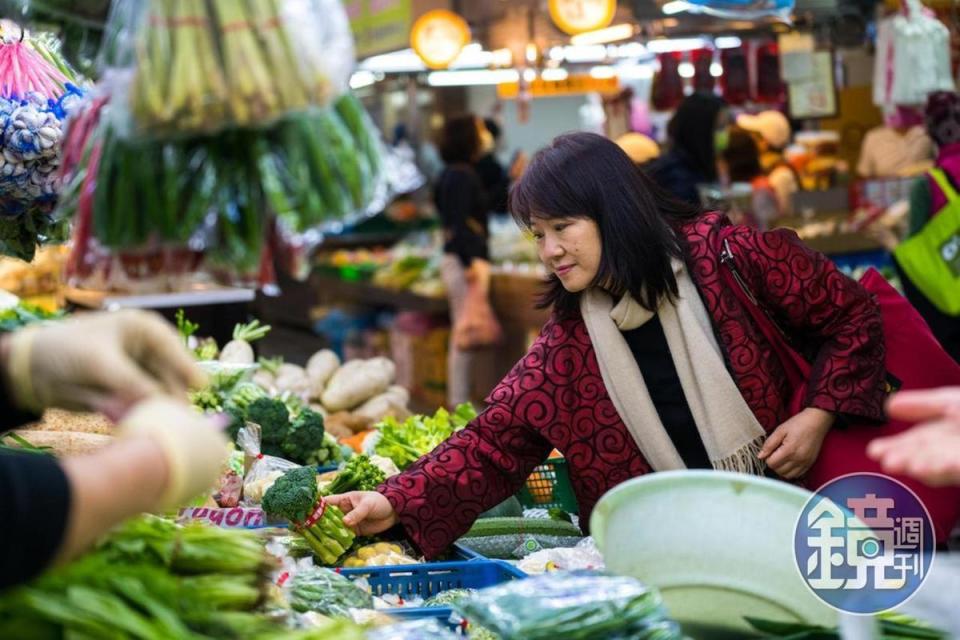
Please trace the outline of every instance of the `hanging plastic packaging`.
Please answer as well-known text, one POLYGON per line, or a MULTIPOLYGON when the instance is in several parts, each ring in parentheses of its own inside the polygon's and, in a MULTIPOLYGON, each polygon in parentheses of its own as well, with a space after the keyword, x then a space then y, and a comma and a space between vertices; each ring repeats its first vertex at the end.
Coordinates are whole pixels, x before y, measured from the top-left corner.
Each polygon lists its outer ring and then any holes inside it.
MULTIPOLYGON (((83 286, 128 291, 177 290, 202 270, 224 283, 247 286, 273 284, 272 252, 288 255, 287 247, 299 247, 300 265, 325 232, 382 210, 390 194, 379 136, 356 99, 348 93, 329 107, 289 115, 267 130, 234 129, 209 136, 155 140, 119 136, 109 112, 116 107, 98 102, 95 110, 78 119, 66 145, 66 190, 61 206, 63 216, 76 220, 73 254, 67 272, 83 286)), ((304 275, 305 269, 289 269, 293 275, 304 275)))
POLYGON ((329 104, 346 90, 354 59, 353 41, 343 6, 338 0, 121 0, 112 6, 102 58, 103 74, 113 85, 121 108, 114 112, 120 137, 210 134, 229 128, 267 128, 286 114, 329 104))
POLYGON ((53 213, 61 185, 58 171, 64 120, 83 103, 83 92, 74 84, 76 77, 59 55, 56 43, 49 36, 29 34, 11 21, 0 21, 0 253, 31 261, 38 245, 65 241, 68 226, 53 213))
POLYGON ((953 91, 955 86, 951 71, 949 29, 917 0, 904 0, 904 12, 880 22, 878 26, 877 51, 875 59, 873 96, 875 104, 889 110, 898 105, 917 105, 925 103, 928 95, 936 91, 953 91))

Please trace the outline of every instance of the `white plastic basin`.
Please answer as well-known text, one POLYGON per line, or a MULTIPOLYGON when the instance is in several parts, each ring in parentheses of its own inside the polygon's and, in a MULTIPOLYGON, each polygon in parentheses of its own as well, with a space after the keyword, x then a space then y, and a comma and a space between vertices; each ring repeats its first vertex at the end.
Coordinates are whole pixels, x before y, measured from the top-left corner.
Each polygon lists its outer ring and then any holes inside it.
POLYGON ((660 589, 670 613, 692 638, 744 637, 750 628, 742 618, 746 616, 835 627, 839 614, 821 601, 808 589, 797 568, 794 557, 794 526, 810 493, 795 486, 768 479, 733 473, 704 470, 655 473, 623 483, 604 495, 591 516, 591 531, 611 572, 635 577, 660 589))

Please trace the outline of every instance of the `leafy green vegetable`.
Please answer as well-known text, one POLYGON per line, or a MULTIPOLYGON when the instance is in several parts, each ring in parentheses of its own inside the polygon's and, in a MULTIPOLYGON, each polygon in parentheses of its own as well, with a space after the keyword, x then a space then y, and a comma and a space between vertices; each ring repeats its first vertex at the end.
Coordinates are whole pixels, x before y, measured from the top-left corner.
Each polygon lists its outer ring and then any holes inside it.
POLYGON ((386 478, 384 472, 371 461, 368 456, 360 455, 349 460, 331 483, 325 487, 324 493, 328 495, 342 494, 351 491, 374 491, 386 478))
POLYGON ((249 627, 265 632, 283 630, 282 625, 262 615, 248 613, 263 601, 270 586, 268 571, 272 563, 259 538, 250 532, 220 529, 200 524, 180 526, 161 518, 146 516, 129 521, 105 539, 96 550, 21 587, 0 595, 0 637, 31 639, 52 638, 119 638, 190 640, 205 638, 254 638, 262 635, 204 628, 206 619, 223 614, 244 614, 249 627), (200 628, 211 633, 200 637, 200 628))
POLYGON ((457 431, 463 428, 478 415, 470 403, 465 403, 458 406, 452 415, 442 407, 432 416, 415 415, 400 423, 391 415, 378 425, 381 436, 375 447, 376 454, 392 459, 401 471, 429 452, 457 431))
POLYGON ((182 308, 177 310, 175 317, 176 325, 178 332, 181 336, 186 344, 188 339, 195 334, 199 328, 199 324, 192 322, 185 317, 184 311, 182 308))
POLYGON ((268 325, 261 325, 260 321, 256 319, 247 324, 239 324, 235 326, 233 333, 233 340, 241 340, 249 343, 260 339, 266 336, 272 328, 268 325))

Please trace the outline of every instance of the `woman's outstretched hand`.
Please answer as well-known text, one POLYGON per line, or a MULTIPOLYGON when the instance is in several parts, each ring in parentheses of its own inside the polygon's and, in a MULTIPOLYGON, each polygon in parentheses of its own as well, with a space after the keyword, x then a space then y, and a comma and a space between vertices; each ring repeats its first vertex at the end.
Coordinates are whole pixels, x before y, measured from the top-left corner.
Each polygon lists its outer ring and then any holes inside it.
POLYGON ((375 491, 355 491, 337 495, 332 495, 325 498, 326 502, 340 508, 345 514, 344 523, 356 531, 358 535, 365 536, 376 535, 393 527, 398 521, 398 517, 391 504, 386 497, 375 491))

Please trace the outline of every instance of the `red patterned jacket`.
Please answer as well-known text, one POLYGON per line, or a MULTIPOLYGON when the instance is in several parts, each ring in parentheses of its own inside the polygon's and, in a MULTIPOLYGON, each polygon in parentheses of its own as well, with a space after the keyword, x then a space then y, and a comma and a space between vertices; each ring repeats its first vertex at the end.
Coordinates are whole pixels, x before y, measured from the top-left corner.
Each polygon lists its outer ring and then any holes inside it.
MULTIPOLYGON (((407 534, 429 558, 441 552, 466 531, 480 514, 518 491, 529 474, 555 447, 566 456, 583 526, 587 527, 592 509, 602 495, 617 484, 652 471, 610 401, 584 321, 580 317, 550 320, 524 357, 488 396, 488 407, 474 422, 379 489, 392 503, 407 534)), ((741 273, 766 309, 776 313, 778 324, 792 331, 799 347, 811 357, 814 366, 807 405, 855 417, 878 419, 883 415, 884 344, 879 306, 863 288, 842 273, 824 256, 805 247, 791 230, 761 232, 741 226, 729 239, 741 273)), ((786 419, 787 380, 778 361, 746 310, 719 278, 720 258, 712 248, 719 229, 730 224, 724 216, 709 213, 682 228, 688 243, 687 264, 705 303, 729 369, 745 399, 768 434, 786 419)))

